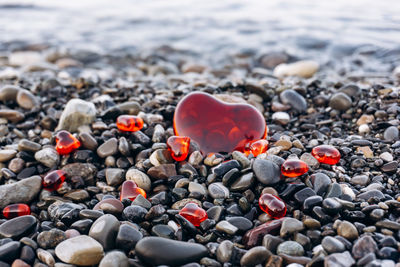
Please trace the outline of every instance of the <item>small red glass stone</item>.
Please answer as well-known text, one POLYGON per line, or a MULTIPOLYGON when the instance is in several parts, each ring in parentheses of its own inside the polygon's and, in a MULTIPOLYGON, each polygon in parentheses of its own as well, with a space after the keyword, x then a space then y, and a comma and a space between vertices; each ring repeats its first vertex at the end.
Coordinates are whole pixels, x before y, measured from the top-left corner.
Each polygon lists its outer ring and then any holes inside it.
POLYGON ((309 166, 303 161, 296 159, 288 159, 283 163, 281 167, 281 174, 287 177, 296 177, 300 176, 304 174, 309 171, 309 166))
POLYGON ((247 155, 252 154, 256 157, 261 154, 266 152, 268 149, 268 141, 264 139, 260 139, 260 140, 253 141, 249 143, 245 146, 245 151, 243 152, 247 155))
POLYGON ((52 171, 45 175, 42 180, 42 184, 44 188, 45 189, 49 191, 55 191, 59 189, 65 180, 67 178, 65 177, 66 173, 64 171, 60 170, 54 170, 56 171, 52 171))
POLYGON ((193 141, 199 144, 201 152, 205 155, 211 152, 231 152, 235 150, 244 151, 246 144, 250 141, 266 138, 267 130, 265 120, 263 116, 257 109, 250 105, 246 104, 235 104, 223 102, 206 93, 194 92, 184 97, 178 104, 175 111, 173 124, 175 135, 180 136, 188 136, 193 141))
POLYGON ((121 202, 123 199, 129 199, 132 201, 139 195, 141 195, 146 198, 146 192, 142 188, 138 187, 136 183, 134 181, 128 180, 123 183, 121 189, 120 198, 121 202))
POLYGON ((330 145, 321 145, 313 148, 311 154, 321 163, 332 165, 337 164, 339 161, 341 156, 339 151, 334 147, 330 145))
POLYGON ((117 128, 121 131, 129 132, 133 132, 138 131, 142 129, 144 124, 143 119, 139 117, 131 115, 122 115, 117 118, 117 123, 116 121, 117 128))
POLYGON ((189 137, 179 136, 172 136, 168 138, 167 143, 168 150, 169 150, 173 159, 177 161, 182 161, 186 159, 189 153, 190 139, 189 137))
POLYGON ((192 224, 197 227, 201 225, 199 224, 208 218, 206 211, 194 203, 187 203, 178 213, 192 223, 192 224))
POLYGON ((26 215, 30 215, 31 211, 29 206, 25 204, 13 204, 6 206, 3 210, 3 216, 7 219, 11 219, 17 217, 26 215))
POLYGON ((57 152, 61 155, 65 155, 69 154, 80 147, 81 144, 79 140, 76 138, 70 133, 67 131, 63 130, 59 132, 58 132, 55 139, 56 139, 56 148, 57 152))
POLYGON ((267 193, 265 193, 260 196, 259 201, 259 205, 260 209, 267 213, 271 218, 277 219, 281 218, 285 216, 287 210, 286 205, 283 200, 279 198, 280 197, 267 193))

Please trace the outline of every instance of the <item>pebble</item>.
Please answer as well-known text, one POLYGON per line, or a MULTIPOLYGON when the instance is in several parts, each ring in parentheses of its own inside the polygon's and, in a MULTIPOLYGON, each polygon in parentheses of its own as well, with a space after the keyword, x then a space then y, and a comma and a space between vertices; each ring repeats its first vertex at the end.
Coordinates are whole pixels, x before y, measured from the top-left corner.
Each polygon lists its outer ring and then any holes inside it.
POLYGON ((112 251, 108 253, 107 253, 101 261, 99 265, 99 267, 129 267, 128 258, 123 252, 119 251, 112 251))
POLYGON ((118 140, 115 138, 111 138, 105 142, 97 148, 97 153, 99 157, 104 158, 111 156, 117 153, 118 151, 118 140))
POLYGON ((272 114, 272 120, 278 123, 283 125, 287 125, 288 124, 290 120, 290 115, 286 112, 282 112, 276 112, 272 114))
POLYGON ((40 150, 41 149, 41 145, 39 144, 26 139, 21 139, 18 144, 18 149, 19 151, 36 152, 40 150))
POLYGON ((193 262, 197 262, 202 258, 208 255, 207 248, 202 245, 188 242, 179 241, 158 237, 147 237, 142 239, 137 243, 135 248, 136 254, 139 258, 142 261, 146 264, 151 266, 166 265, 178 266, 193 262))
POLYGON ((238 151, 234 151, 232 154, 233 159, 237 160, 243 168, 245 168, 249 167, 251 162, 250 161, 244 154, 238 151))
POLYGON ((11 101, 15 101, 18 93, 21 89, 22 90, 20 87, 12 85, 5 85, 1 88, 0 89, 0 101, 5 102, 11 101))
POLYGON ((273 162, 268 160, 256 159, 253 164, 252 168, 256 177, 258 181, 266 185, 270 185, 278 183, 280 180, 280 169, 278 165, 273 162))
POLYGON ((395 126, 390 126, 384 131, 383 136, 386 141, 395 141, 399 140, 399 129, 395 126))
POLYGON ((294 218, 285 218, 282 223, 282 225, 280 231, 280 236, 283 237, 289 236, 297 232, 299 232, 303 230, 304 228, 303 222, 300 221, 294 218))
POLYGON ((344 221, 340 223, 337 230, 338 235, 339 235, 351 241, 357 239, 358 237, 358 232, 356 227, 351 223, 347 221, 344 221))
POLYGON ((329 253, 327 254, 337 253, 345 251, 345 247, 343 243, 337 239, 333 237, 329 236, 327 236, 323 238, 321 244, 325 251, 329 253))
POLYGON ((162 164, 162 165, 151 167, 147 172, 147 174, 151 177, 155 179, 167 179, 172 176, 174 176, 178 173, 176 173, 175 164, 162 164))
POLYGON ((363 236, 362 236, 358 239, 355 242, 352 249, 352 254, 355 259, 360 259, 362 258, 369 253, 375 253, 378 251, 378 247, 376 243, 371 236, 365 235, 363 236))
POLYGON ((124 207, 120 200, 113 198, 106 198, 108 199, 103 199, 99 202, 93 207, 93 210, 101 210, 105 213, 108 213, 116 215, 120 215, 122 212, 124 208, 124 207))
POLYGON ((48 231, 44 231, 39 234, 37 238, 37 242, 40 247, 44 249, 50 249, 55 248, 58 244, 67 239, 66 233, 56 228, 48 231))
POLYGON ((143 238, 143 234, 136 229, 130 225, 126 224, 122 224, 119 228, 116 238, 116 246, 117 248, 127 252, 135 248, 137 242, 143 238))
POLYGON ((16 110, 8 109, 0 109, 0 118, 4 118, 12 122, 13 123, 17 123, 25 119, 25 115, 22 113, 16 110))
POLYGON ((86 235, 82 235, 65 240, 56 246, 55 252, 56 256, 62 261, 66 263, 81 266, 87 266, 99 264, 104 255, 103 248, 101 244, 94 239, 86 235))
POLYGON ((314 169, 319 167, 320 163, 319 162, 316 158, 311 155, 311 153, 304 153, 300 156, 300 160, 304 161, 309 167, 314 168, 314 169))
POLYGON ((292 63, 289 64, 283 63, 275 67, 273 72, 274 76, 281 78, 288 76, 297 76, 305 78, 310 78, 317 72, 319 68, 319 64, 317 62, 310 60, 302 60, 304 61, 299 61, 292 63))
POLYGON ((292 89, 286 89, 288 90, 284 90, 280 95, 280 100, 281 100, 283 104, 287 104, 291 106, 292 106, 292 108, 299 112, 305 112, 307 109, 307 103, 303 96, 299 94, 299 93, 292 89))
POLYGON ((55 167, 59 164, 60 160, 60 157, 56 150, 52 148, 46 147, 48 148, 44 148, 36 152, 34 156, 36 160, 43 164, 45 166, 49 168, 51 168, 55 167))
POLYGON ((123 175, 124 175, 124 171, 123 169, 115 168, 108 168, 105 170, 105 174, 106 180, 108 185, 113 186, 117 186, 121 184, 124 180, 123 175))
POLYGON ((40 100, 29 91, 24 89, 20 89, 17 94, 16 99, 16 101, 20 107, 27 110, 31 110, 38 107, 40 104, 40 100))
POLYGON ((88 149, 92 151, 96 150, 98 146, 98 144, 96 140, 91 134, 84 132, 79 134, 79 138, 81 142, 82 147, 88 149))
POLYGON ((6 162, 14 158, 17 153, 17 151, 16 150, 8 149, 3 149, 1 150, 0 151, 0 162, 6 162))
POLYGON ((339 92, 332 95, 332 96, 329 102, 329 106, 334 109, 341 111, 345 111, 349 109, 352 105, 352 101, 350 97, 344 93, 339 92))
POLYGON ((222 263, 226 263, 230 261, 232 256, 233 250, 233 243, 229 240, 225 240, 221 242, 218 247, 216 253, 217 260, 222 263))
POLYGON ((291 256, 303 256, 304 252, 304 248, 298 243, 294 241, 285 241, 281 243, 280 243, 277 248, 277 255, 284 254, 291 256))
POLYGON ((311 175, 311 179, 313 183, 314 189, 317 195, 323 196, 327 190, 331 183, 331 180, 326 174, 322 173, 316 173, 311 175))
POLYGON ((10 238, 18 240, 22 237, 26 236, 32 233, 35 229, 37 225, 37 219, 34 217, 30 215, 25 215, 27 216, 23 216, 17 217, 7 221, 0 225, 0 237, 3 238, 10 238))
POLYGON ((36 251, 38 259, 42 262, 48 265, 49 266, 54 266, 55 264, 55 260, 52 254, 49 252, 43 249, 40 249, 40 248, 36 251))
POLYGON ((229 235, 233 235, 239 230, 238 228, 227 221, 225 220, 221 221, 216 224, 216 230, 223 232, 229 235))
MULTIPOLYGON (((20 242, 14 241, 10 241, 0 246, 0 260, 3 261, 7 262, 11 262, 17 258, 18 256, 21 245, 20 242)), ((10 265, 6 265, 4 262, 4 266, 8 266, 10 265)))
POLYGON ((39 176, 31 176, 33 177, 26 178, 18 182, 10 184, 0 185, 0 209, 2 209, 6 206, 13 203, 22 203, 29 204, 32 200, 36 198, 42 186, 42 178, 39 176))
POLYGON ((240 265, 243 266, 256 266, 257 264, 261 264, 265 262, 270 255, 270 253, 265 247, 261 246, 257 246, 252 248, 246 252, 240 260, 240 265))
POLYGON ((213 183, 208 186, 208 192, 210 196, 214 199, 224 199, 229 197, 229 193, 230 193, 228 188, 224 186, 221 182, 215 182, 217 183, 213 183))
POLYGON ((135 182, 138 186, 146 191, 150 191, 151 187, 151 181, 147 174, 144 173, 139 170, 135 169, 129 169, 126 173, 125 177, 127 181, 128 180, 131 180, 135 182))
POLYGON ((367 185, 368 181, 369 181, 369 177, 366 175, 357 175, 351 178, 351 183, 355 185, 359 185, 363 186, 367 185))
POLYGON ((354 265, 355 264, 355 260, 352 258, 351 254, 347 251, 342 253, 337 253, 329 254, 331 255, 325 257, 324 262, 325 265, 323 266, 336 267, 350 267, 354 265))
POLYGON ((56 130, 66 130, 72 133, 77 131, 79 127, 84 126, 82 125, 87 125, 93 122, 96 116, 96 108, 93 103, 89 102, 79 99, 70 99, 64 109, 59 120, 59 123, 56 130))
POLYGON ((385 152, 379 155, 379 157, 383 160, 387 162, 389 162, 393 161, 393 156, 392 154, 388 152, 385 152))

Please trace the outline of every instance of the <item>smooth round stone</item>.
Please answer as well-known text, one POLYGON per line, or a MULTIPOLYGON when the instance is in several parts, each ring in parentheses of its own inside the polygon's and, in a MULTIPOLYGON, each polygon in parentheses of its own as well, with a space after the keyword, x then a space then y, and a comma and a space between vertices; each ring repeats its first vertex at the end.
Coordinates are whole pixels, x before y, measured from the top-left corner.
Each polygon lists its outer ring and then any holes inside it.
POLYGON ((393 161, 393 156, 392 154, 388 152, 385 152, 379 155, 379 157, 383 160, 387 162, 389 162, 393 161))
POLYGON ((11 262, 19 256, 19 251, 21 246, 20 242, 14 241, 10 241, 12 242, 9 242, 0 246, 0 261, 11 262))
POLYGON ((376 243, 372 237, 368 235, 364 235, 355 241, 355 242, 352 249, 352 254, 355 259, 360 259, 369 253, 375 253, 378 251, 378 247, 376 243))
POLYGON ((294 198, 297 202, 302 203, 308 198, 312 196, 315 196, 316 194, 314 190, 308 187, 305 188, 295 193, 294 198))
POLYGON ((25 115, 22 113, 16 110, 8 109, 0 109, 0 118, 4 118, 14 123, 17 123, 25 119, 25 115))
POLYGON ((356 196, 360 199, 365 200, 367 200, 366 201, 371 198, 375 198, 381 200, 385 198, 382 192, 378 190, 374 189, 375 190, 372 190, 362 193, 356 196))
POLYGON ((229 193, 230 193, 228 188, 224 186, 221 182, 215 182, 217 183, 213 183, 208 186, 208 192, 210 196, 214 199, 224 199, 229 197, 229 193))
POLYGON ((36 252, 37 254, 38 259, 42 262, 48 265, 49 266, 54 266, 55 262, 55 260, 53 256, 50 252, 39 248, 36 252))
POLYGON ((44 231, 39 234, 37 238, 37 242, 40 247, 44 249, 50 249, 55 248, 58 244, 67 239, 65 232, 55 228, 56 229, 52 229, 49 231, 44 231))
POLYGON ((93 209, 94 210, 101 210, 106 213, 115 214, 113 215, 118 215, 122 213, 124 209, 124 207, 120 200, 112 198, 102 199, 99 203, 97 203, 93 209))
POLYGON ((147 172, 147 174, 151 177, 155 179, 168 179, 169 177, 177 175, 176 171, 175 164, 162 164, 162 165, 151 167, 147 172))
POLYGON ((306 164, 312 168, 318 168, 320 164, 318 160, 309 153, 303 153, 300 158, 300 160, 304 161, 306 164))
POLYGON ((315 61, 309 60, 301 60, 290 64, 282 63, 275 67, 274 72, 274 76, 281 78, 288 76, 296 76, 304 78, 310 78, 317 72, 319 68, 319 64, 315 61))
POLYGON ((250 172, 241 176, 230 186, 230 190, 234 192, 239 191, 244 191, 251 187, 254 182, 254 177, 253 173, 250 172))
POLYGON ((343 192, 342 191, 342 187, 337 183, 333 183, 329 185, 328 188, 327 192, 325 196, 326 198, 331 197, 338 197, 342 196, 343 192))
POLYGON ((207 195, 207 191, 205 187, 202 185, 196 182, 190 182, 188 187, 188 191, 192 193, 197 193, 204 196, 207 195))
POLYGON ((4 150, 0 150, 0 162, 6 162, 14 158, 17 153, 17 151, 10 149, 2 149, 4 150))
POLYGON ((278 245, 277 249, 277 253, 278 255, 282 254, 286 254, 290 256, 303 256, 304 252, 304 248, 298 243, 294 241, 285 241, 278 245))
POLYGON ((97 153, 99 157, 104 158, 111 156, 117 153, 118 151, 118 140, 115 138, 111 138, 105 142, 97 148, 97 153))
POLYGON ((395 141, 399 139, 399 129, 395 126, 389 126, 384 132, 383 136, 386 141, 395 141))
POLYGON ((122 213, 123 218, 132 222, 139 223, 143 221, 146 214, 147 214, 147 210, 144 208, 140 206, 133 205, 126 207, 123 211, 123 215, 122 213))
POLYGON ((18 91, 16 98, 18 105, 24 109, 29 110, 39 107, 40 103, 40 100, 29 91, 24 89, 22 89, 18 91))
POLYGON ((150 209, 151 207, 151 202, 146 199, 146 198, 139 194, 132 202, 131 204, 134 205, 140 206, 146 209, 150 209))
POLYGON ((256 159, 253 164, 252 168, 256 177, 258 181, 266 185, 270 185, 278 183, 280 180, 280 169, 278 165, 273 162, 268 160, 256 159))
POLYGON ((108 185, 113 186, 117 186, 121 184, 124 180, 123 177, 124 171, 123 169, 115 168, 107 168, 105 171, 106 180, 108 185))
POLYGON ((49 168, 53 168, 53 167, 57 166, 60 160, 60 157, 56 150, 52 148, 46 147, 48 148, 45 148, 36 152, 34 156, 36 160, 43 164, 44 165, 49 168))
POLYGON ((119 229, 120 223, 116 217, 110 214, 106 214, 97 219, 93 224, 90 229, 88 235, 99 242, 106 251, 111 249, 115 247, 115 240, 119 229))
POLYGON ((257 264, 261 264, 265 262, 270 254, 271 254, 265 247, 261 246, 257 246, 252 248, 246 252, 243 256, 240 261, 241 266, 256 266, 257 264))
POLYGON ((99 265, 99 267, 129 267, 128 258, 123 252, 119 251, 112 251, 108 253, 107 253, 103 259, 101 261, 99 265))
POLYGON ((352 105, 352 101, 350 97, 344 93, 340 92, 336 93, 331 97, 331 98, 329 102, 329 106, 334 109, 341 111, 345 111, 349 109, 352 105))
POLYGON ((288 113, 286 112, 274 112, 272 116, 272 120, 283 125, 285 125, 289 123, 290 119, 290 117, 288 113))
POLYGON ((88 149, 92 151, 96 150, 98 146, 98 144, 96 140, 91 134, 84 132, 79 134, 79 139, 81 142, 82 147, 88 149))
POLYGON ((27 216, 21 216, 7 221, 0 225, 0 237, 2 238, 6 238, 19 239, 30 234, 35 230, 37 223, 37 219, 34 217, 30 215, 25 215, 27 216))
POLYGON ((314 189, 317 195, 323 196, 331 183, 331 179, 325 174, 321 173, 316 173, 310 176, 313 183, 314 189))
POLYGON ((300 221, 294 218, 285 218, 282 223, 282 225, 280 231, 280 236, 283 237, 285 237, 294 234, 294 233, 302 231, 304 228, 303 222, 300 221))
POLYGON ((230 217, 225 219, 229 222, 229 223, 236 227, 241 231, 246 231, 252 228, 253 224, 250 220, 244 217, 238 216, 234 216, 236 217, 230 217))
POLYGON ((351 241, 358 238, 358 232, 356 227, 351 223, 347 221, 344 221, 340 223, 337 230, 338 235, 339 235, 351 241))
POLYGON ((250 161, 245 154, 239 151, 234 151, 232 154, 232 158, 237 161, 239 162, 243 169, 249 167, 251 162, 250 161))
POLYGON ((21 139, 18 144, 18 149, 19 151, 36 152, 40 150, 41 149, 41 145, 35 142, 33 142, 29 140, 25 139, 21 139))
POLYGON ((4 85, 0 90, 0 101, 5 102, 11 101, 15 101, 18 93, 22 88, 16 86, 10 85, 4 85))
POLYGON ((94 239, 86 235, 82 235, 65 240, 56 246, 55 252, 56 256, 63 262, 80 266, 86 266, 95 265, 100 262, 104 255, 103 248, 101 244, 94 239))
POLYGON ((75 202, 81 202, 90 198, 90 197, 89 193, 85 190, 81 189, 76 189, 78 190, 73 190, 65 194, 64 197, 71 200, 75 202))
POLYGON ((174 230, 167 225, 159 224, 154 226, 153 226, 151 230, 152 235, 160 237, 173 239, 175 235, 174 232, 174 230))
POLYGON ((332 198, 327 198, 323 200, 322 205, 322 206, 326 212, 330 214, 335 215, 341 211, 342 209, 342 204, 334 199, 332 198))
POLYGON ((329 236, 325 236, 327 237, 324 237, 321 243, 321 244, 325 251, 329 253, 329 254, 334 253, 343 252, 345 249, 345 247, 343 243, 337 239, 333 237, 329 236))
POLYGON ((305 112, 307 109, 307 103, 304 97, 295 91, 296 90, 289 89, 285 90, 280 94, 280 99, 282 103, 290 105, 294 109, 299 112, 305 112))
POLYGON ((216 226, 216 230, 223 232, 229 235, 233 235, 239 230, 238 228, 227 221, 225 220, 218 222, 216 226))
POLYGON ((159 237, 147 237, 142 239, 137 243, 135 248, 136 254, 140 260, 147 264, 151 266, 166 265, 177 266, 182 265, 193 262, 198 262, 202 258, 208 255, 208 249, 202 245, 194 243, 178 241, 173 240, 159 237))
POLYGON ((96 116, 96 108, 94 104, 80 99, 70 99, 66 105, 61 115, 58 126, 57 126, 56 130, 66 130, 70 132, 76 132, 80 126, 89 124, 93 122, 96 116))
POLYGON ((135 248, 137 242, 143 238, 143 234, 136 229, 130 225, 126 224, 122 224, 119 228, 119 230, 116 239, 116 247, 127 252, 135 248))
POLYGON ((359 185, 363 186, 367 185, 367 184, 369 180, 368 176, 366 175, 357 175, 351 178, 351 183, 354 185, 359 185))
POLYGON ((137 185, 139 187, 145 190, 146 191, 150 191, 151 187, 151 181, 148 175, 144 173, 139 170, 135 169, 130 169, 126 172, 125 176, 126 180, 130 180, 134 181, 137 185))
POLYGON ((93 221, 97 219, 103 215, 105 214, 101 211, 97 210, 84 209, 80 211, 79 214, 80 219, 89 219, 93 220, 93 221))
POLYGON ((228 240, 225 240, 221 242, 218 247, 216 253, 217 260, 222 263, 225 263, 230 261, 233 251, 233 246, 234 246, 232 242, 228 240))

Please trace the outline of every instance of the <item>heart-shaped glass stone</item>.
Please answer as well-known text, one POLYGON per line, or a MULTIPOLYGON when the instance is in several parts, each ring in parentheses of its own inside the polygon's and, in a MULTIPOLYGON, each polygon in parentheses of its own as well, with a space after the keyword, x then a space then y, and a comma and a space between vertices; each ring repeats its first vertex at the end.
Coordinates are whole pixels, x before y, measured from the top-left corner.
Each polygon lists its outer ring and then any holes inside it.
POLYGON ((266 138, 267 130, 265 120, 262 115, 257 109, 250 105, 246 104, 233 104, 223 102, 206 93, 194 92, 183 98, 177 105, 174 116, 174 129, 175 135, 189 137, 200 146, 201 152, 205 154, 212 152, 224 152, 228 153, 235 150, 244 151, 247 143, 254 140, 266 138))

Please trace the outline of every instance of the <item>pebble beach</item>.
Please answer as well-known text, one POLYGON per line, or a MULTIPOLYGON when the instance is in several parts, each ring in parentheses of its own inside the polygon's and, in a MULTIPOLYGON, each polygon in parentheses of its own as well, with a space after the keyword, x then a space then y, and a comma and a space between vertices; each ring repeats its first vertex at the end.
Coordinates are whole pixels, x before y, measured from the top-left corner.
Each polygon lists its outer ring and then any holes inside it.
MULTIPOLYGON (((280 49, 274 46, 261 49, 233 48, 211 59, 197 51, 162 44, 146 49, 121 48, 101 51, 36 41, 3 41, 0 46, 0 210, 0 267, 50 266, 63 267, 73 266, 128 267, 152 266, 219 267, 243 266, 272 267, 306 267, 400 266, 400 97, 400 51, 376 46, 333 46, 329 59, 318 57, 320 42, 306 39, 308 49, 303 53, 296 53, 297 49, 280 49), (192 141, 184 158, 178 160, 171 154, 170 137, 174 136, 174 116, 177 106, 183 98, 195 92, 205 93, 224 103, 249 105, 262 116, 268 129, 266 150, 254 155, 235 150, 224 153, 202 153, 199 145, 192 141), (285 213, 274 216, 260 207, 259 198, 265 194, 276 196, 286 206, 285 213), (321 163, 311 151, 321 145, 328 145, 340 152, 340 160, 332 164, 321 163), (132 116, 144 124, 131 132, 122 131, 116 120, 122 115, 132 116), (288 160, 302 161, 308 170, 290 178, 283 171, 288 160), (195 204, 197 221, 184 215, 188 203, 195 204), (62 140, 79 145, 69 151, 60 149, 62 140)), ((209 108, 210 123, 217 112, 209 108)), ((205 125, 196 125, 201 129, 210 129, 205 125)))

